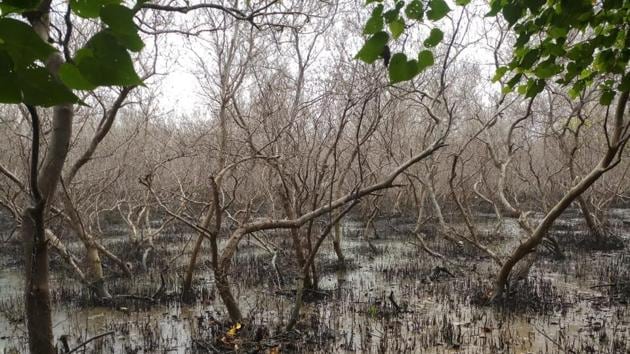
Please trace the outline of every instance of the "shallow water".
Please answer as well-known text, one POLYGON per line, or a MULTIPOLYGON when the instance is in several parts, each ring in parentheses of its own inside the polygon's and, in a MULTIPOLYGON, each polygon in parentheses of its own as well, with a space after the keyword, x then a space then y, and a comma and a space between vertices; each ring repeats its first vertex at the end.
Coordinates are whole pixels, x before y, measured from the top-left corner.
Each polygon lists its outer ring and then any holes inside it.
MULTIPOLYGON (((482 284, 490 284, 497 267, 483 257, 467 258, 454 252, 451 258, 475 265, 476 274, 460 274, 431 282, 426 277, 435 266, 451 266, 431 258, 408 242, 406 237, 395 234, 384 225, 379 234, 388 238, 370 240, 379 253, 371 253, 364 240, 352 236, 363 226, 359 221, 350 221, 344 226, 348 236, 343 244, 346 255, 352 258, 353 267, 345 271, 326 270, 320 267, 320 289, 330 296, 305 305, 298 330, 311 342, 299 342, 280 351, 312 352, 505 353, 559 353, 573 349, 577 352, 614 353, 619 348, 630 348, 630 313, 627 305, 609 301, 603 288, 590 288, 602 282, 598 272, 610 260, 629 254, 625 251, 570 254, 568 260, 559 262, 541 258, 529 277, 542 295, 548 291, 545 284, 555 284, 553 301, 558 301, 557 309, 542 311, 508 311, 495 307, 470 305, 475 291, 482 284), (396 313, 389 298, 390 293, 404 311, 396 313)), ((182 305, 177 302, 149 306, 143 303, 131 302, 123 307, 87 307, 56 298, 53 319, 55 339, 66 334, 71 348, 93 336, 111 331, 115 333, 89 344, 87 352, 102 353, 192 353, 205 351, 194 345, 195 341, 224 336, 213 324, 223 322, 226 313, 219 299, 204 301, 192 306, 182 305)), ((275 283, 267 252, 256 246, 256 240, 248 239, 243 242, 234 267, 234 290, 243 311, 254 325, 267 327, 271 336, 280 332, 287 319, 292 303, 291 296, 279 295, 278 291, 291 289, 290 282, 279 289, 275 283)), ((25 352, 24 323, 19 321, 23 281, 17 269, 0 270, 0 353, 25 352)), ((506 237, 494 247, 503 255, 519 241, 515 220, 507 220, 499 232, 506 237)), ((136 277, 132 285, 125 283, 126 290, 146 293, 156 286, 155 273, 136 277)), ((53 296, 59 297, 81 287, 65 276, 52 280, 53 296)), ((204 264, 200 262, 198 286, 212 290, 214 285, 209 269, 204 264)), ((331 246, 328 242, 317 260, 321 266, 335 262, 331 246)), ((168 290, 173 291, 179 287, 180 278, 174 273, 168 277, 168 290)), ((428 241, 433 248, 448 250, 442 240, 428 241)), ((622 222, 630 213, 622 210, 610 214, 622 222)), ((572 227, 581 221, 572 215, 562 222, 572 227)), ((488 220, 479 230, 493 230, 493 220, 488 220)), ((174 251, 182 246, 178 242, 164 246, 174 251)), ((619 232, 627 238, 629 234, 626 227, 619 232)), ((188 257, 182 256, 176 263, 182 265, 188 257)), ((181 273, 181 267, 172 267, 181 273)))

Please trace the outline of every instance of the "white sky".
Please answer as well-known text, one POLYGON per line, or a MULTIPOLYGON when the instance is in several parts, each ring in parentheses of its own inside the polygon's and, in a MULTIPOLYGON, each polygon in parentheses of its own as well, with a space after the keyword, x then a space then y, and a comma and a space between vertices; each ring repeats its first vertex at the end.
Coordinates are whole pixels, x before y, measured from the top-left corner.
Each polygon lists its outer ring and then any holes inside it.
MULTIPOLYGON (((159 71, 167 74, 162 77, 159 87, 161 94, 160 103, 162 110, 190 116, 196 114, 213 114, 208 109, 209 100, 201 94, 201 90, 196 77, 192 73, 195 68, 194 56, 189 48, 195 46, 195 40, 176 34, 170 34, 163 37, 161 46, 168 48, 160 52, 159 71), (162 57, 166 52, 172 57, 166 58, 162 57)), ((493 62, 492 53, 481 42, 464 52, 463 56, 458 59, 472 62, 488 64, 493 62)), ((314 65, 316 67, 321 65, 325 68, 328 64, 325 60, 330 60, 328 55, 322 53, 314 65)), ((478 23, 471 26, 468 36, 477 37, 482 29, 478 23)), ((436 24, 446 32, 450 31, 450 24, 436 24)), ((365 14, 355 14, 350 16, 369 17, 370 10, 365 8, 365 14)), ((493 75, 494 67, 486 66, 488 78, 493 75)), ((451 15, 456 16, 458 7, 451 3, 454 10, 451 15)), ((338 16, 336 21, 344 21, 344 16, 338 16)), ((335 25, 333 31, 339 31, 339 26, 335 25)), ((489 89, 494 91, 499 85, 489 85, 487 86, 498 86, 489 89)), ((358 45, 362 39, 357 38, 358 45)), ((347 49, 355 53, 355 49, 347 49)), ((209 56, 208 60, 215 60, 209 56)))

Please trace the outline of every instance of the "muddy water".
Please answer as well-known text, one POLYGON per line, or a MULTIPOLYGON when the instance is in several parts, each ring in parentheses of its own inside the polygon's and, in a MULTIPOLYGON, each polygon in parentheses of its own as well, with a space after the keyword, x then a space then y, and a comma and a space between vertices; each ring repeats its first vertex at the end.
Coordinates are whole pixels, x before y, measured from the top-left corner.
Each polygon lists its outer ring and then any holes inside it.
MULTIPOLYGON (((332 269, 335 257, 328 243, 318 259, 320 267, 320 296, 305 305, 298 328, 299 334, 309 340, 278 344, 282 352, 292 352, 491 353, 624 353, 630 346, 630 310, 627 304, 609 300, 605 288, 590 288, 603 283, 602 272, 611 261, 630 256, 627 250, 604 252, 580 252, 568 254, 568 259, 560 262, 542 256, 531 273, 527 289, 538 302, 536 306, 518 308, 473 305, 475 298, 489 288, 496 268, 489 260, 471 250, 454 249, 439 239, 429 240, 429 245, 449 256, 457 265, 434 260, 408 242, 412 239, 393 231, 411 228, 403 221, 394 221, 395 229, 382 225, 378 234, 383 238, 370 240, 378 252, 372 252, 363 239, 354 236, 363 227, 359 221, 349 221, 343 226, 348 236, 344 244, 345 253, 353 260, 348 270, 332 269), (433 279, 429 277, 436 266, 447 268, 455 276, 441 275, 433 279), (394 303, 401 308, 397 312, 394 303)), ((213 299, 213 279, 203 259, 200 266, 198 287, 205 287, 210 295, 194 306, 182 305, 175 301, 154 305, 133 301, 105 307, 89 307, 64 297, 81 295, 80 286, 66 276, 54 278, 52 284, 55 301, 53 321, 55 338, 66 335, 71 348, 97 334, 114 332, 86 346, 88 353, 191 353, 213 351, 211 338, 225 337, 225 329, 218 329, 213 323, 223 322, 226 313, 219 299, 213 299)), ((256 240, 244 240, 234 267, 234 291, 251 324, 268 329, 268 339, 279 335, 292 305, 290 272, 283 274, 286 283, 278 286, 267 252, 256 246, 256 240)), ((23 283, 17 269, 0 270, 0 353, 25 352, 24 324, 21 320, 22 306, 20 299, 23 283)), ((156 273, 140 274, 133 282, 116 280, 111 287, 129 293, 150 294, 158 284, 156 273)), ((506 220, 500 231, 505 237, 493 243, 493 249, 502 254, 518 243, 518 227, 513 220, 506 220)), ((617 233, 630 240, 630 233, 625 222, 630 220, 628 209, 613 212, 617 233)), ((569 215, 560 224, 564 233, 580 224, 579 216, 569 215)), ((175 273, 167 276, 167 291, 178 290, 180 278, 175 273)), ((174 252, 182 247, 181 243, 169 242, 162 246, 174 252)), ((495 224, 489 219, 480 230, 492 230, 495 224)), ((185 255, 176 259, 178 273, 186 259, 185 255)), ((288 250, 281 257, 291 257, 288 250)), ((265 342, 275 344, 271 338, 265 342)))

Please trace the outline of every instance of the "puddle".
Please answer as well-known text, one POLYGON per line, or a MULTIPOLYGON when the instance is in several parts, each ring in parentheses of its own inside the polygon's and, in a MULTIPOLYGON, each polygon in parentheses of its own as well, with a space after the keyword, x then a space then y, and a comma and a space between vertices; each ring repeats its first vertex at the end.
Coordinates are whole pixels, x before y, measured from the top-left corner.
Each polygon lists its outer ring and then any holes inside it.
MULTIPOLYGON (((628 251, 570 253, 565 261, 541 259, 532 270, 527 289, 549 305, 515 311, 499 306, 480 306, 473 304, 476 295, 491 283, 496 268, 490 261, 479 256, 470 258, 466 250, 458 259, 468 259, 453 277, 443 274, 431 280, 430 273, 438 266, 454 269, 431 258, 410 244, 404 235, 395 234, 382 220, 378 223, 380 239, 370 240, 378 252, 373 252, 357 235, 363 226, 359 221, 349 221, 344 226, 347 236, 342 247, 353 265, 343 272, 332 267, 320 267, 319 290, 328 295, 305 305, 297 328, 306 340, 278 341, 281 352, 416 353, 617 353, 630 349, 630 313, 627 305, 610 299, 606 288, 591 288, 602 283, 607 267, 628 251)), ((53 319, 55 339, 65 335, 71 348, 95 335, 113 332, 87 346, 87 352, 142 353, 192 353, 209 351, 213 339, 225 337, 225 311, 219 299, 201 301, 194 305, 183 305, 176 301, 154 305, 138 301, 115 307, 88 307, 81 303, 61 298, 86 296, 79 285, 67 277, 58 277, 51 282, 55 302, 53 319)), ((278 288, 269 264, 270 255, 251 239, 243 241, 235 262, 233 290, 252 326, 265 329, 266 342, 280 335, 289 315, 293 299, 285 294, 293 288, 290 283, 278 288)), ((16 268, 0 270, 0 353, 25 352, 26 348, 24 324, 21 320, 21 296, 23 281, 16 268)), ((140 275, 131 282, 125 279, 113 279, 109 287, 115 293, 149 293, 157 286, 158 270, 140 275)), ((499 232, 504 235, 494 247, 505 254, 519 239, 518 226, 514 220, 507 220, 499 232)), ((187 254, 183 254, 173 264, 167 278, 167 291, 174 292, 179 288, 187 254)), ((207 288, 211 298, 216 297, 211 273, 207 265, 207 251, 199 262, 198 286, 207 288)), ((333 264, 336 259, 329 240, 318 257, 319 266, 333 264)), ((170 240, 156 241, 169 257, 179 252, 183 243, 170 240)), ((290 247, 281 237, 272 237, 273 242, 286 251, 281 257, 290 258, 290 247)), ((430 239, 429 246, 447 250, 450 246, 440 239, 430 239)), ((577 223, 572 215, 560 224, 564 233, 577 223)), ((617 221, 630 215, 626 209, 610 212, 617 221)), ((482 232, 495 229, 491 219, 479 225, 482 232)), ((396 229, 401 230, 411 227, 397 220, 396 229)), ((628 229, 623 229, 623 236, 628 239, 628 229)), ((273 347, 260 347, 261 353, 273 347)), ((284 277, 290 279, 288 270, 284 277)))

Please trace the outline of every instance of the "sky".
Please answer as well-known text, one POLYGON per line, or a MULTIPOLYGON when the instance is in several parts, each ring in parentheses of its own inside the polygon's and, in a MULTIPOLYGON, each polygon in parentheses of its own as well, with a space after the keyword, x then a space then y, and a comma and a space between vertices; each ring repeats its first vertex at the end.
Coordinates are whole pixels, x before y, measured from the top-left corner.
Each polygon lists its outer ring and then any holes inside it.
MULTIPOLYGON (((196 40, 188 38, 178 34, 170 34, 163 37, 161 45, 168 49, 161 51, 158 66, 159 72, 165 73, 158 86, 161 94, 160 104, 163 111, 171 111, 188 116, 202 112, 208 112, 208 99, 203 97, 200 87, 193 72, 195 67, 194 56, 190 48, 196 46, 196 40)), ((463 54, 465 61, 488 64, 492 62, 492 54, 487 48, 483 48, 486 43, 477 43, 463 54)), ((470 27, 469 35, 476 36, 482 30, 477 23, 470 27)), ((483 70, 487 69, 486 75, 490 78, 493 74, 494 68, 486 64, 483 70)), ((326 61, 328 57, 324 52, 317 60, 326 61)), ((336 21, 346 21, 347 17, 338 16, 336 21)), ((339 25, 334 25, 334 31, 339 31, 339 25)), ((367 8, 364 16, 370 16, 367 8)), ((362 14, 351 14, 360 18, 362 14)), ((444 25, 446 31, 451 29, 444 25)), ((328 64, 323 62, 323 67, 328 64)), ((314 66, 319 66, 316 62, 314 66)), ((452 8, 458 8, 453 5, 452 8)))

